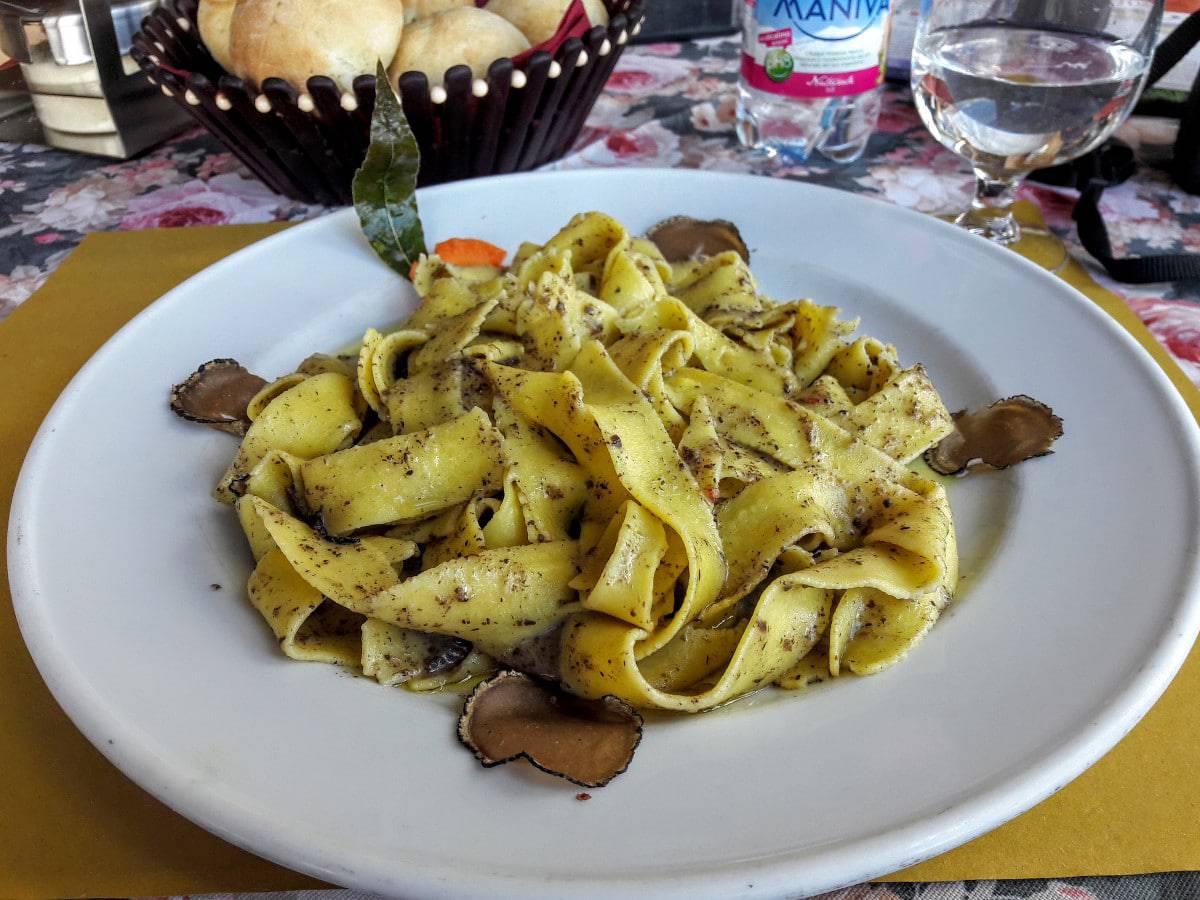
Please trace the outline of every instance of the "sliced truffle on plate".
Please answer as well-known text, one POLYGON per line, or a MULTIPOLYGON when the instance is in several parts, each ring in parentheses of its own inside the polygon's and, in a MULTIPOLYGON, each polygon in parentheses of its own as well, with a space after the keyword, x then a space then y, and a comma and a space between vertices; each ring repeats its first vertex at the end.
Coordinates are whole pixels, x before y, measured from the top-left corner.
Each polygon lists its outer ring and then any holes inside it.
POLYGON ((435 675, 451 669, 462 663, 471 652, 472 646, 469 642, 455 637, 444 637, 438 650, 430 655, 425 664, 424 675, 435 675))
POLYGON ((646 237, 657 246, 668 262, 683 262, 700 257, 710 256, 729 251, 735 251, 749 264, 750 252, 738 229, 733 223, 723 220, 704 221, 684 216, 676 216, 660 222, 648 231, 646 237))
POLYGON ((215 359, 203 364, 183 382, 173 387, 170 393, 170 408, 178 415, 187 420, 207 425, 238 436, 244 436, 250 424, 247 409, 249 402, 268 382, 250 372, 233 359, 215 359))
POLYGON ((361 629, 362 653, 361 665, 364 675, 374 678, 382 684, 391 686, 406 683, 412 680, 438 675, 456 667, 470 654, 471 644, 458 638, 417 632, 369 617, 363 624, 361 629))
POLYGON ((1031 458, 1051 454, 1053 443, 1064 434, 1062 421, 1050 407, 1026 395, 1018 395, 997 401, 984 409, 972 412, 962 411, 953 414, 955 431, 925 453, 925 460, 933 470, 943 475, 957 475, 976 465, 1002 469, 1031 458))
POLYGON ((504 671, 479 684, 468 698, 458 724, 458 737, 486 768, 524 758, 540 770, 588 788, 602 787, 627 769, 642 734, 642 717, 624 701, 611 697, 590 701, 554 690, 550 685, 519 672, 504 671))

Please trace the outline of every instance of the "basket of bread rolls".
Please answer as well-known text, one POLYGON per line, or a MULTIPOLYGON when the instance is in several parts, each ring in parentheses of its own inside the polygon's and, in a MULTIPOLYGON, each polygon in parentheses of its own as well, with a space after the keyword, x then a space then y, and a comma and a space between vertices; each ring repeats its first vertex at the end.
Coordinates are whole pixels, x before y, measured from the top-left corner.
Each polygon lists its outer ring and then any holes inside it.
POLYGON ((629 39, 641 29, 643 0, 166 0, 143 22, 130 53, 148 77, 236 154, 259 178, 276 191, 305 202, 335 205, 350 203, 350 183, 366 152, 379 64, 385 67, 421 149, 420 185, 428 185, 479 176, 529 170, 562 156, 571 146, 629 39))

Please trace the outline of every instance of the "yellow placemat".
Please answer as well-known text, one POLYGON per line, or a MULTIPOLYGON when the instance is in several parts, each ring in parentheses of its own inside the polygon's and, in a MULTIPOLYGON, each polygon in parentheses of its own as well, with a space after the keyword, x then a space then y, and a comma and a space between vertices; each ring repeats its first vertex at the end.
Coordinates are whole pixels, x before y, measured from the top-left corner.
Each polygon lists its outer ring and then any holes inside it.
MULTIPOLYGON (((45 689, 21 640, 8 596, 6 569, 0 568, 0 756, 5 769, 0 797, 0 898, 135 896, 308 888, 321 884, 237 850, 178 817, 123 777, 76 731, 45 689)), ((971 844, 897 875, 890 880, 941 880, 1135 873, 1200 868, 1200 742, 1193 738, 1200 720, 1200 652, 1194 652, 1177 679, 1144 721, 1114 750, 1081 778, 1030 812, 971 844)), ((72 375, 104 341, 139 310, 190 274, 283 226, 238 226, 89 236, 42 289, 0 325, 0 523, 7 523, 11 495, 22 459, 42 418, 72 375)), ((1076 263, 1059 272, 1110 313, 1152 353, 1200 417, 1200 395, 1124 303, 1095 284, 1076 263)), ((1033 242, 1029 250, 1053 263, 1062 253, 1050 243, 1033 242)))
MULTIPOLYGON (((40 678, 18 632, 8 590, 6 558, 0 553, 0 800, 0 898, 122 897, 224 891, 260 891, 321 886, 319 882, 277 867, 232 847, 177 815, 131 783, 94 750, 59 709, 40 678)), ((243 226, 88 236, 41 289, 0 324, 0 527, 7 528, 11 497, 20 466, 40 422, 74 373, 126 321, 171 287, 238 248, 273 233, 281 226, 243 226)))

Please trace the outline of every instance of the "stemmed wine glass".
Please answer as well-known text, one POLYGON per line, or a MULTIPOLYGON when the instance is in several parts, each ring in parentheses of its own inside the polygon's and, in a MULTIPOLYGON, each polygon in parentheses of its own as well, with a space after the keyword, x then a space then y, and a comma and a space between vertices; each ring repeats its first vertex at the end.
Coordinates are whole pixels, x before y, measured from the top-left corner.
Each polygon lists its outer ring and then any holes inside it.
POLYGON ((968 160, 977 178, 973 206, 954 220, 960 226, 1005 245, 1019 241, 1021 231, 1011 212, 1016 186, 1032 171, 1070 161, 1094 149, 1129 116, 1144 86, 1162 14, 1163 0, 924 0, 913 53, 911 75, 915 103, 926 126, 942 144, 968 160))

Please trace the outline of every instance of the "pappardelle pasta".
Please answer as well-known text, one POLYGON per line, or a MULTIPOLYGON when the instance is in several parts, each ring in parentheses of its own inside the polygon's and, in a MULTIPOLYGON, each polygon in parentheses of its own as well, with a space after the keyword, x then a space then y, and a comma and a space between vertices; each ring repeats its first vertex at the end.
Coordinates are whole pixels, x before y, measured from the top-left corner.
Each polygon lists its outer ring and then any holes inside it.
POLYGON ((316 355, 257 393, 246 409, 250 425, 214 496, 234 505, 255 559, 248 595, 290 658, 341 663, 385 683, 432 690, 507 666, 561 680, 564 689, 585 698, 614 695, 637 707, 687 712, 707 710, 770 684, 793 690, 841 673, 874 674, 899 661, 931 629, 958 581, 955 531, 944 488, 905 466, 953 431, 952 421, 922 366, 901 369, 895 347, 853 334, 858 324, 807 300, 776 304, 762 295, 746 262, 734 251, 669 264, 656 246, 603 213, 580 214, 544 245, 523 244, 508 268, 460 268, 429 255, 412 272, 421 305, 398 331, 367 330, 356 358, 316 355))

